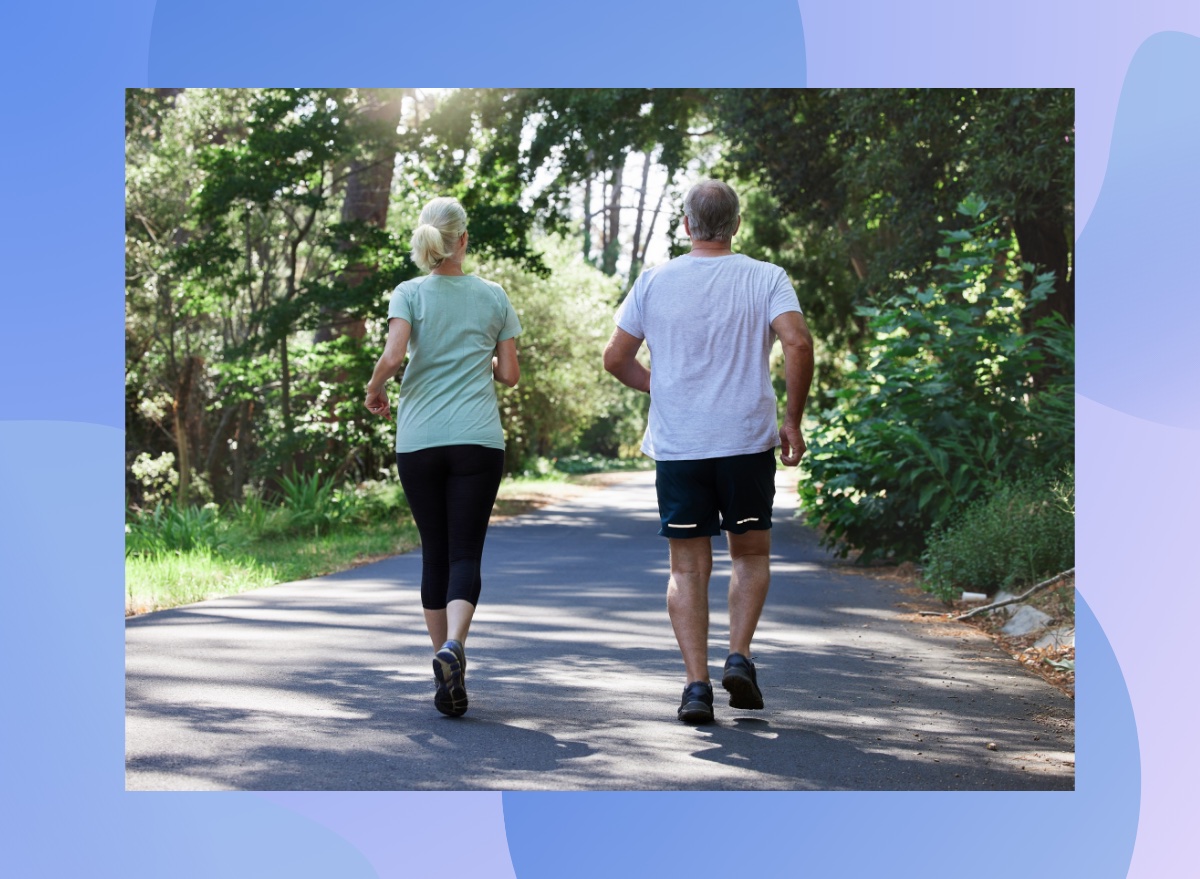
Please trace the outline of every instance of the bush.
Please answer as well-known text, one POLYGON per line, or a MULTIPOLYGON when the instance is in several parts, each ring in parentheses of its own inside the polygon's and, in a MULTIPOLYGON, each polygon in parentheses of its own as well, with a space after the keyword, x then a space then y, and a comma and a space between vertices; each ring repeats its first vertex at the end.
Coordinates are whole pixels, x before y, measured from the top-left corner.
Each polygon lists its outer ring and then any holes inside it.
POLYGON ((136 514, 126 525, 126 556, 149 556, 175 552, 187 552, 200 547, 215 547, 221 542, 222 532, 217 510, 212 504, 201 507, 179 507, 171 505, 158 507, 151 512, 136 514))
POLYGON ((281 478, 282 505, 281 514, 273 524, 269 518, 264 533, 299 533, 324 534, 339 526, 387 520, 408 513, 408 505, 399 482, 365 482, 357 486, 349 485, 338 488, 332 479, 324 479, 318 472, 308 476, 298 475, 281 478))
POLYGON ((290 530, 303 532, 310 531, 315 534, 328 531, 338 517, 339 510, 334 502, 335 486, 333 480, 324 480, 319 472, 306 476, 298 474, 283 477, 278 481, 283 498, 283 507, 287 510, 290 530))
POLYGON ((367 481, 354 486, 346 486, 336 492, 333 501, 338 505, 340 513, 340 521, 350 523, 384 522, 394 520, 398 517, 410 515, 410 510, 401 485, 398 480, 367 481))
POLYGON ((554 270, 549 278, 540 277, 513 263, 499 260, 478 266, 479 276, 498 282, 506 289, 524 329, 517 341, 522 377, 516 389, 499 389, 500 410, 507 443, 506 469, 512 474, 529 469, 539 457, 552 457, 580 452, 585 441, 590 448, 616 450, 642 426, 639 394, 623 386, 602 370, 602 354, 613 328, 613 315, 620 292, 619 283, 591 267, 565 242, 549 238, 543 241, 545 262, 554 270))
MULTIPOLYGON (((1024 290, 1018 276, 1023 267, 1011 260, 1012 242, 994 234, 989 224, 981 223, 972 229, 947 233, 937 274, 945 280, 924 289, 908 288, 875 308, 860 308, 874 338, 861 361, 853 361, 844 384, 809 435, 805 467, 811 478, 800 483, 800 496, 809 521, 824 525, 823 540, 845 554, 852 546, 862 549, 864 561, 876 556, 915 559, 921 556, 929 530, 1020 472, 1058 470, 1073 460, 1073 330, 1059 318, 1045 319, 1031 332, 1023 328, 1024 313, 1052 292, 1053 275, 1040 275, 1032 290, 1024 290)), ((959 210, 978 217, 985 205, 966 202, 959 210)))
POLYGON ((605 457, 590 455, 571 455, 558 458, 553 463, 554 469, 562 473, 573 475, 579 475, 599 473, 648 470, 653 468, 653 461, 643 456, 628 458, 605 457))
POLYGON ((944 600, 955 598, 963 589, 993 594, 1000 589, 1029 585, 1074 566, 1074 476, 1068 471, 1065 477, 1057 481, 1046 477, 1026 476, 999 488, 986 497, 971 504, 947 527, 934 529, 924 558, 923 587, 944 600))

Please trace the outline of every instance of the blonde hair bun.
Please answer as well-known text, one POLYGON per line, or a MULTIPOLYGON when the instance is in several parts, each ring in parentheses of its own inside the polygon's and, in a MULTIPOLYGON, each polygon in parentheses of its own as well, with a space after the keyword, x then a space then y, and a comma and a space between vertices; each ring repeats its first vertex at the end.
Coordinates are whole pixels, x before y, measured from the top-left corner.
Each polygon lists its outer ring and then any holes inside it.
POLYGON ((428 272, 437 267, 457 249, 459 239, 466 230, 466 214, 460 203, 452 198, 440 197, 432 200, 423 209, 419 218, 419 224, 412 234, 411 245, 411 258, 421 269, 428 272))

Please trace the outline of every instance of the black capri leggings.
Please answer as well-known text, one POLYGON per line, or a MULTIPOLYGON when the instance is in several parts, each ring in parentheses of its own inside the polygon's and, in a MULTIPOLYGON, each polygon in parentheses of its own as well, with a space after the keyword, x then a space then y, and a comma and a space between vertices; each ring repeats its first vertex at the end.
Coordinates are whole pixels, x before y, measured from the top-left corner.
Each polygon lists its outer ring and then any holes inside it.
POLYGON ((398 473, 421 538, 423 560, 421 594, 423 608, 433 610, 444 609, 449 601, 461 599, 477 605, 481 589, 480 567, 487 526, 504 469, 504 450, 474 445, 452 445, 396 454, 398 473))

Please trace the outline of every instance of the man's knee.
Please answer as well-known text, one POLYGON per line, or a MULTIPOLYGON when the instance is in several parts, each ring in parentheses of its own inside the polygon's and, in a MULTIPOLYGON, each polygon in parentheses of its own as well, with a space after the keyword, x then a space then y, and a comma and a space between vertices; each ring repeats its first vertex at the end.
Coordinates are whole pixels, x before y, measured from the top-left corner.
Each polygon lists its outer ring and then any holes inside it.
POLYGON ((771 532, 768 528, 761 530, 753 530, 740 534, 727 532, 727 536, 730 555, 733 560, 737 560, 750 556, 762 556, 770 558, 771 532))
POLYGON ((670 539, 670 568, 672 574, 710 575, 712 568, 712 555, 711 538, 670 539))

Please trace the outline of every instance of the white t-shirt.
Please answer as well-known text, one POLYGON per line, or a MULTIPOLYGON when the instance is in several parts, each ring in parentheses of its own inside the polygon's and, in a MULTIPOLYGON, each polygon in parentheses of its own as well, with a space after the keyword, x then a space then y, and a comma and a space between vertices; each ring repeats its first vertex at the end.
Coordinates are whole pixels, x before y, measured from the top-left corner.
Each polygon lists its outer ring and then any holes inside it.
POLYGON ((769 324, 782 313, 801 310, 796 294, 783 268, 735 254, 717 257, 682 256, 642 273, 616 314, 616 324, 627 333, 645 340, 651 355, 651 405, 642 451, 656 460, 693 460, 761 452, 779 445, 775 395, 770 380, 768 361, 775 335, 769 324))

